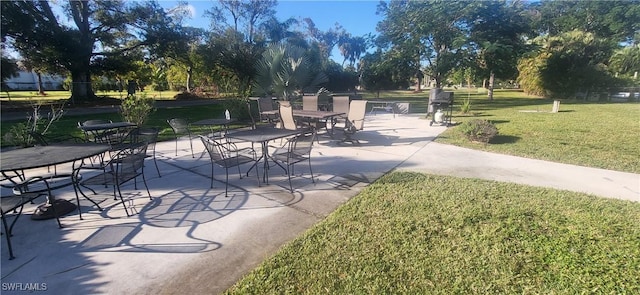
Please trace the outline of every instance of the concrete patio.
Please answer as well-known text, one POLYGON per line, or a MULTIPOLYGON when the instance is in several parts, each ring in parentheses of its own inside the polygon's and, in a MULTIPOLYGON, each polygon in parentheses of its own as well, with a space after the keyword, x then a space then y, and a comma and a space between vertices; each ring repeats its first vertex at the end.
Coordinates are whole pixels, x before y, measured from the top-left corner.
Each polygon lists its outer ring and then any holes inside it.
MULTIPOLYGON (((79 220, 77 210, 60 219, 65 228, 59 229, 54 220, 34 221, 28 217, 34 208, 27 208, 15 227, 12 241, 16 258, 10 261, 3 236, 1 262, 2 294, 21 294, 16 289, 41 291, 46 294, 220 294, 283 245, 320 221, 370 183, 391 170, 397 169, 507 181, 592 193, 598 196, 640 201, 640 175, 582 167, 480 152, 431 142, 447 127, 429 125, 423 114, 397 115, 379 114, 366 116, 365 130, 355 136, 362 141, 360 145, 342 144, 323 136, 312 152, 312 164, 316 182, 312 183, 306 164, 296 165, 296 175, 293 179, 294 193, 289 192, 287 178, 283 170, 277 167, 270 169, 270 183, 259 185, 254 172, 242 179, 230 172, 229 198, 224 196, 224 182, 216 181, 213 188, 209 188, 210 166, 208 155, 198 158, 204 146, 194 139, 196 158, 192 158, 187 138, 180 139, 178 157, 174 152, 174 141, 157 143, 156 152, 162 177, 158 177, 150 158, 145 171, 153 200, 149 200, 145 192, 133 189, 132 183, 123 190, 137 214, 128 218, 120 201, 113 200, 111 188, 97 188, 99 196, 92 196, 106 209, 100 212, 84 199, 82 208, 84 220, 79 220)), ((75 201, 73 189, 55 191, 56 197, 75 201)), ((216 179, 224 179, 224 170, 216 167, 216 179)))

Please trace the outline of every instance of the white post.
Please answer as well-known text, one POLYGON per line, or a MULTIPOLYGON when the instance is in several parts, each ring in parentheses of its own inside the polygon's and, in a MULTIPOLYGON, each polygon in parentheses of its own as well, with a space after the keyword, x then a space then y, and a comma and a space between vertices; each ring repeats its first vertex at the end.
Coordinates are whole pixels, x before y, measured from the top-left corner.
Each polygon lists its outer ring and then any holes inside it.
POLYGON ((557 113, 559 110, 560 105, 560 101, 558 100, 554 100, 552 111, 552 113, 557 113))

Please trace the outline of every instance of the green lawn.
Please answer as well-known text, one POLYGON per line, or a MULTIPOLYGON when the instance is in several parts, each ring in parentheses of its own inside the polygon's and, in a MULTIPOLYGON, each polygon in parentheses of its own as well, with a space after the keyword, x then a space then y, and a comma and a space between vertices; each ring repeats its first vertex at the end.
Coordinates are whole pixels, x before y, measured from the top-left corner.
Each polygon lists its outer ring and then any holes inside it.
MULTIPOLYGON (((496 124, 500 134, 488 145, 479 144, 468 141, 455 126, 447 130, 436 139, 437 142, 492 152, 578 165, 635 173, 640 173, 640 141, 637 137, 640 133, 640 103, 630 103, 587 102, 562 99, 559 113, 551 113, 553 100, 529 96, 519 91, 507 90, 496 90, 493 101, 488 101, 485 94, 478 94, 477 90, 469 94, 464 90, 456 90, 452 121, 459 123, 474 119, 484 119, 496 124), (467 114, 460 113, 460 105, 467 96, 471 102, 471 112, 467 114)), ((411 113, 426 113, 428 92, 418 93, 407 91, 395 91, 381 94, 381 99, 411 102, 411 113)), ((364 99, 374 99, 373 94, 367 93, 364 99)))
POLYGON ((627 201, 605 199, 578 193, 473 179, 466 179, 404 172, 388 174, 371 185, 304 234, 289 243, 232 287, 226 294, 581 294, 639 294, 640 287, 640 204, 627 201))
MULTIPOLYGON (((156 126, 161 128, 159 136, 159 141, 173 139, 173 134, 166 120, 171 118, 178 117, 187 118, 191 121, 195 121, 203 119, 211 118, 214 113, 219 117, 223 115, 224 109, 222 104, 207 105, 194 107, 161 108, 155 110, 150 116, 145 125, 150 126, 156 126)), ((122 121, 123 119, 119 113, 107 113, 101 114, 70 116, 64 116, 58 121, 54 122, 46 136, 53 138, 59 137, 63 138, 67 135, 72 135, 78 137, 83 137, 82 131, 76 127, 79 122, 92 119, 102 119, 116 121, 122 121)), ((3 122, 0 127, 2 134, 6 134, 16 122, 3 122)), ((200 128, 195 132, 204 132, 208 130, 200 128)), ((3 147, 8 143, 3 141, 3 147)), ((41 110, 45 111, 45 107, 41 110)))
POLYGON ((455 127, 449 129, 435 140, 438 142, 493 152, 558 162, 627 172, 640 173, 640 117, 640 103, 590 103, 579 101, 562 101, 559 113, 550 113, 553 101, 544 99, 521 97, 525 94, 510 92, 498 92, 495 101, 489 102, 483 97, 472 100, 472 115, 454 114, 453 121, 462 122, 476 118, 489 120, 497 126, 500 134, 487 145, 481 145, 468 141, 455 127))
MULTIPOLYGON (((7 92, 0 92, 0 99, 3 101, 12 101, 16 102, 19 101, 52 101, 69 99, 71 92, 63 90, 57 91, 46 91, 44 96, 39 95, 37 91, 10 91, 7 95, 7 92)), ((143 92, 143 94, 156 99, 171 100, 179 92, 175 91, 159 91, 147 90, 143 92)), ((112 91, 96 91, 95 95, 100 96, 124 99, 127 95, 126 89, 124 92, 112 91)))

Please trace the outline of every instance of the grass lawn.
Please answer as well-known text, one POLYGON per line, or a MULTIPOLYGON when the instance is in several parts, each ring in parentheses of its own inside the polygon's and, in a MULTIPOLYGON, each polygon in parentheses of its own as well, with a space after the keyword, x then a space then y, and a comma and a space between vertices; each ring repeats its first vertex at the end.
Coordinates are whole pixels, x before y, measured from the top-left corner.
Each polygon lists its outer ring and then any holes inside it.
MULTIPOLYGON (((46 96, 39 95, 37 91, 10 91, 8 95, 5 91, 0 93, 0 98, 4 101, 52 101, 69 99, 71 92, 63 90, 57 91, 46 91, 46 96)), ((179 92, 175 91, 159 91, 147 90, 143 92, 146 95, 155 99, 170 100, 179 92)), ((126 90, 122 92, 114 91, 96 91, 96 96, 105 96, 122 99, 127 96, 126 90)))
MULTIPOLYGON (((159 136, 160 141, 173 139, 173 134, 166 120, 171 118, 178 117, 187 118, 192 121, 211 118, 215 113, 219 117, 223 115, 224 110, 222 104, 213 104, 194 107, 187 107, 165 108, 156 109, 150 116, 145 125, 152 126, 156 126, 161 128, 159 136)), ((102 114, 83 115, 73 116, 64 116, 58 121, 54 122, 47 134, 50 138, 63 137, 66 135, 71 135, 82 138, 84 136, 81 130, 77 127, 77 123, 92 119, 102 119, 116 121, 123 121, 122 116, 118 113, 106 113, 102 114)), ((0 127, 2 134, 6 134, 16 122, 3 122, 0 127)), ((194 128, 196 133, 209 131, 208 127, 194 128)), ((44 106, 41 111, 48 111, 44 106)), ((7 144, 3 140, 3 147, 7 144)))
MULTIPOLYGON (((558 162, 627 172, 640 173, 640 117, 640 103, 591 103, 580 101, 562 101, 559 113, 550 113, 552 106, 552 100, 527 97, 522 93, 510 91, 498 91, 494 102, 489 102, 483 97, 472 97, 472 114, 461 114, 455 110, 453 121, 462 122, 476 118, 489 120, 495 124, 500 134, 487 145, 476 144, 469 141, 455 128, 450 128, 435 140, 438 142, 499 153, 558 162)), ((457 104, 460 103, 465 94, 456 94, 457 104)))
POLYGON ((384 176, 338 209, 324 220, 287 245, 228 290, 226 294, 572 294, 585 293, 608 294, 640 294, 640 204, 627 201, 605 199, 578 193, 489 181, 397 172, 384 176))
MULTIPOLYGON (((559 113, 551 113, 553 100, 530 96, 519 91, 509 90, 495 90, 493 101, 488 101, 485 94, 474 91, 470 93, 465 90, 455 90, 454 100, 453 121, 459 123, 475 119, 485 119, 495 124, 500 134, 487 145, 470 142, 455 126, 442 133, 435 141, 474 149, 570 164, 635 173, 640 173, 640 141, 637 137, 640 133, 640 103, 630 103, 587 102, 562 99, 559 113), (466 114, 460 113, 460 105, 467 96, 471 102, 471 111, 466 114)), ((428 91, 417 93, 409 91, 389 91, 381 94, 379 99, 410 102, 411 113, 426 113, 428 97, 428 91)), ((377 99, 374 94, 366 93, 364 99, 377 99)))

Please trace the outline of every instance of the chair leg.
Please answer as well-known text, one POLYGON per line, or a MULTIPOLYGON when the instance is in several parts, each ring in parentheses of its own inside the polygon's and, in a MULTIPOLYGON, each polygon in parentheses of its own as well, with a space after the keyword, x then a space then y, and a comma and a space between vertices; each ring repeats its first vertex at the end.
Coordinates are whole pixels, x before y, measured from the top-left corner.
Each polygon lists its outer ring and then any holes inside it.
POLYGON ((309 157, 308 159, 309 163, 309 167, 312 180, 313 183, 315 183, 315 182, 312 169, 311 162, 311 158, 309 157))
POLYGON ((154 164, 156 168, 158 175, 158 177, 162 177, 161 176, 157 163, 155 154, 155 150, 154 149, 153 158, 154 164))
POLYGON ((240 169, 240 165, 237 165, 237 167, 240 179, 242 179, 242 174, 240 169))
MULTIPOLYGON (((83 220, 82 215, 81 209, 79 196, 78 192, 86 199, 90 201, 92 203, 97 207, 99 211, 103 211, 103 208, 100 207, 99 204, 84 194, 80 187, 80 184, 75 184, 74 187, 75 194, 77 202, 77 207, 79 215, 80 220, 83 220)), ((89 188, 94 194, 98 194, 90 188, 89 188)))
POLYGON ((153 200, 151 195, 146 181, 146 178, 143 171, 142 175, 143 183, 144 184, 150 200, 153 200))
POLYGON ((210 184, 210 188, 213 188, 214 172, 214 163, 211 163, 211 173, 210 184))
MULTIPOLYGON (((1 217, 3 225, 5 231, 4 233, 7 243, 9 254, 10 255, 9 259, 12 260, 16 257, 14 255, 13 253, 11 241, 11 237, 12 233, 7 224, 4 212, 2 212, 2 216, 1 217)), ((17 219, 19 216, 18 214, 15 218, 17 219)))
MULTIPOLYGON (((53 204, 51 204, 51 209, 53 210, 54 216, 55 217, 58 224, 59 228, 63 228, 63 227, 59 219, 59 215, 55 208, 56 206, 53 204)), ((51 194, 49 191, 49 195, 48 193, 47 198, 51 198, 51 194)))
POLYGON ((195 158, 193 150, 193 147, 191 135, 189 135, 190 147, 192 155, 192 158, 195 158))
POLYGON ((293 167, 291 165, 287 164, 287 168, 286 171, 288 176, 288 180, 290 187, 290 192, 293 193, 291 178, 291 173, 290 169, 293 167))
POLYGON ((116 192, 117 189, 117 192, 120 198, 122 204, 125 210, 125 212, 127 215, 127 217, 129 217, 131 216, 128 211, 127 207, 121 192, 120 187, 118 184, 114 185, 114 196, 116 192))
POLYGON ((75 187, 78 185, 74 185, 74 189, 77 203, 77 207, 80 221, 81 220, 83 220, 82 216, 82 212, 80 204, 80 200, 79 198, 78 189, 75 187))
POLYGON ((175 137, 175 156, 178 156, 177 149, 178 151, 178 138, 176 134, 175 137))
POLYGON ((224 169, 226 170, 226 174, 225 189, 225 197, 228 197, 228 185, 229 179, 228 181, 229 177, 228 168, 224 169))

